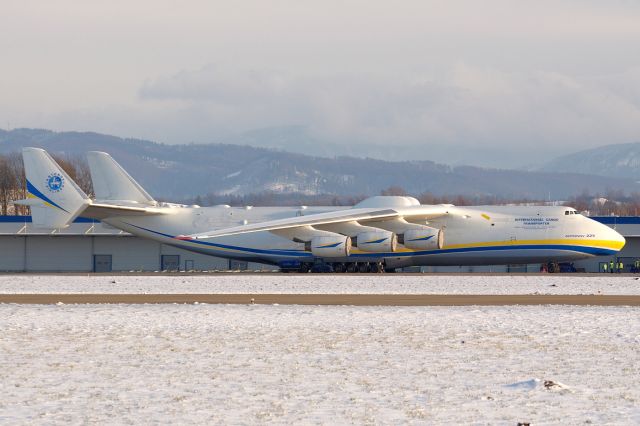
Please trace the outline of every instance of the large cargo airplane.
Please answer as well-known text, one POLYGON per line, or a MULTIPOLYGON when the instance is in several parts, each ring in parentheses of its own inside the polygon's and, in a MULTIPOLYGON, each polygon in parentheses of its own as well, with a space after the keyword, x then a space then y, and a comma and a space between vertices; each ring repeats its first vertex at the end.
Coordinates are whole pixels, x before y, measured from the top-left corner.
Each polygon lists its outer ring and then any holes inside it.
POLYGON ((15 202, 31 206, 34 226, 53 229, 66 227, 78 216, 96 219, 132 234, 195 252, 226 258, 265 263, 306 272, 316 262, 330 264, 335 271, 379 271, 409 266, 430 265, 488 265, 560 262, 614 254, 624 246, 626 240, 613 229, 581 215, 574 208, 551 206, 489 206, 459 207, 451 205, 421 205, 415 198, 399 196, 378 196, 369 198, 350 208, 336 207, 232 207, 225 205, 204 208, 155 201, 108 153, 88 152, 88 159, 96 199, 90 199, 51 157, 45 150, 27 147, 23 151, 28 199, 15 202))

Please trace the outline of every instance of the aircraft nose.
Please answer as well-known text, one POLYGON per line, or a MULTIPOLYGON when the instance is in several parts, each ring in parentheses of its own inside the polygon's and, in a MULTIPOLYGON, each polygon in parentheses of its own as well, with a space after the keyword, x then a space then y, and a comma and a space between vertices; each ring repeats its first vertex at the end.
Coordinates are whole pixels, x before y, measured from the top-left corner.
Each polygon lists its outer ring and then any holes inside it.
POLYGON ((626 243, 626 239, 618 232, 614 229, 602 224, 599 225, 603 228, 603 232, 606 237, 606 239, 614 244, 614 249, 619 251, 623 248, 626 243))

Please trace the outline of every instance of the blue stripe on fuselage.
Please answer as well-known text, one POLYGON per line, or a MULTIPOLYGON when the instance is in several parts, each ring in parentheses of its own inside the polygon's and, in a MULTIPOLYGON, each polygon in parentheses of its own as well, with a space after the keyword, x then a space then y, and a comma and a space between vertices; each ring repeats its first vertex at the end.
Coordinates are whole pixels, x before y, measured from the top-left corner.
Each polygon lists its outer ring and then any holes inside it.
MULTIPOLYGON (((412 256, 437 255, 453 253, 483 252, 517 250, 560 250, 578 252, 598 256, 611 255, 617 253, 617 251, 603 248, 595 247, 572 245, 560 245, 544 244, 538 245, 533 244, 529 245, 512 245, 481 247, 475 247, 448 249, 431 250, 407 252, 373 253, 362 253, 352 254, 348 257, 357 258, 403 257, 412 256)), ((273 255, 283 257, 313 257, 312 253, 289 249, 260 249, 243 247, 209 242, 198 240, 186 240, 188 242, 211 247, 241 251, 249 253, 264 254, 273 255)), ((172 239, 176 239, 172 235, 156 231, 135 225, 127 223, 126 224, 142 230, 166 237, 172 239)), ((180 240, 176 240, 170 244, 179 245, 180 240)))
POLYGON ((226 249, 249 252, 250 253, 269 254, 304 257, 311 256, 311 253, 301 251, 292 249, 258 249, 235 246, 217 243, 214 243, 197 240, 180 240, 169 234, 163 233, 128 223, 125 222, 127 225, 159 235, 175 240, 176 241, 170 243, 178 246, 180 241, 193 243, 226 249))

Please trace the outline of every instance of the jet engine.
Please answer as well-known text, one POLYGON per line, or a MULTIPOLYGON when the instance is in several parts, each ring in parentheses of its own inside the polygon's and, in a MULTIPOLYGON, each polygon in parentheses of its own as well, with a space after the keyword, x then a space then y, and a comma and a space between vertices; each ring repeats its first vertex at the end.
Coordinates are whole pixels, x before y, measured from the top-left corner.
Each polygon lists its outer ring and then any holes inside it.
POLYGON ((312 252, 313 255, 319 257, 342 257, 349 256, 351 249, 351 238, 347 236, 338 235, 334 236, 316 236, 306 243, 306 249, 312 252))
POLYGON ((382 230, 376 231, 363 232, 356 235, 357 248, 363 251, 376 253, 381 252, 394 252, 397 248, 397 237, 395 233, 387 231, 382 230))
POLYGON ((408 230, 399 236, 400 242, 407 248, 417 250, 442 249, 444 242, 444 234, 442 230, 428 227, 424 227, 421 229, 414 229, 408 230))

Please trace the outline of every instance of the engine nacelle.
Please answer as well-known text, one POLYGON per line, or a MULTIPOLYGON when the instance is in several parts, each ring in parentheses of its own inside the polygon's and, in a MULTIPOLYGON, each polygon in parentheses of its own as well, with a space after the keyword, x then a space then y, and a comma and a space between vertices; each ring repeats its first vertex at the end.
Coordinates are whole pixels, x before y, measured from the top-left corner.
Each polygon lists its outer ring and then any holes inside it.
POLYGON ((380 231, 362 232, 356 236, 357 248, 363 251, 376 253, 381 252, 394 252, 397 248, 397 237, 395 233, 382 230, 380 231))
POLYGON ((347 236, 338 235, 336 236, 317 236, 312 238, 311 241, 306 244, 306 249, 312 252, 313 255, 319 257, 342 257, 349 256, 352 244, 351 242, 351 238, 347 236))
POLYGON ((414 229, 405 231, 400 238, 401 242, 406 248, 417 250, 442 249, 444 242, 444 234, 442 230, 428 227, 424 227, 423 229, 414 229))

